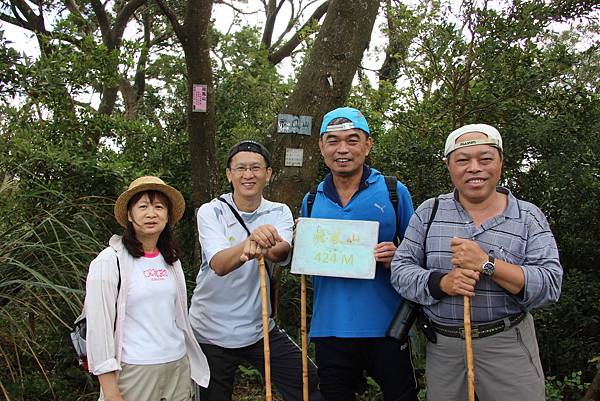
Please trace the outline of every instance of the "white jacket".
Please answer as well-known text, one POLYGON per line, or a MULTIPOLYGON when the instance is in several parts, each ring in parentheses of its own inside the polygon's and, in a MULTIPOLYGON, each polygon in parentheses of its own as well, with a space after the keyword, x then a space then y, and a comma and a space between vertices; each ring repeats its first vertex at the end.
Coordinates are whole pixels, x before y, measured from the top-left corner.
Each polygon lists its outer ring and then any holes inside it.
MULTIPOLYGON (((109 242, 109 247, 105 249, 91 262, 86 282, 85 310, 87 323, 87 336, 86 343, 89 371, 95 375, 121 370, 122 338, 122 325, 125 315, 129 281, 133 264, 133 257, 128 253, 121 240, 121 236, 113 235, 109 242), (117 297, 117 285, 119 278, 119 272, 117 268, 117 257, 119 258, 121 281, 121 289, 117 297), (117 304, 117 314, 118 318, 115 326, 115 304, 117 304)), ((176 261, 171 267, 175 274, 178 304, 175 320, 177 327, 184 331, 186 348, 191 370, 191 378, 198 384, 204 387, 208 386, 210 376, 208 362, 193 334, 187 312, 187 300, 185 280, 180 261, 176 261)))

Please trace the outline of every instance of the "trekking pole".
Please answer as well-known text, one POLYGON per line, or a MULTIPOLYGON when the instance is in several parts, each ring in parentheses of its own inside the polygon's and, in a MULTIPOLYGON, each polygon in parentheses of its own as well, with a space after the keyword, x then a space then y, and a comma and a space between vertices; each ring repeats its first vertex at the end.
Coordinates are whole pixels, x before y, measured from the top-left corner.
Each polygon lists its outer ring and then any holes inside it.
POLYGON ((301 285, 301 336, 302 358, 302 367, 303 389, 303 401, 309 401, 308 384, 308 352, 307 329, 307 322, 306 311, 307 307, 306 302, 306 284, 305 275, 300 275, 301 285))
POLYGON ((474 364, 472 344, 471 323, 471 318, 470 314, 471 310, 470 297, 464 295, 464 326, 465 340, 467 363, 468 394, 468 401, 475 401, 474 376, 474 364))
POLYGON ((265 380, 266 401, 272 401, 271 383, 270 354, 269 331, 269 322, 268 301, 266 283, 266 269, 263 255, 259 257, 259 263, 260 285, 262 304, 263 337, 264 352, 265 380))

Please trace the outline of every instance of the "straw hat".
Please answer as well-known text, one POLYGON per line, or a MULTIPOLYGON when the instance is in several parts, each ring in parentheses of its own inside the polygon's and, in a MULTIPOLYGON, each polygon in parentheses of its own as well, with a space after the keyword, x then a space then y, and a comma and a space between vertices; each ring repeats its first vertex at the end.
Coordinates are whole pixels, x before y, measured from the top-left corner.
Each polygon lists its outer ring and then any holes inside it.
POLYGON ((177 223, 183 216, 185 208, 185 202, 181 193, 174 188, 168 185, 158 177, 152 176, 143 176, 133 181, 129 186, 128 190, 122 193, 118 198, 115 204, 114 209, 115 218, 121 226, 126 227, 128 222, 127 207, 130 200, 135 194, 146 191, 154 190, 162 193, 169 198, 171 205, 171 210, 169 210, 170 220, 171 225, 177 223))

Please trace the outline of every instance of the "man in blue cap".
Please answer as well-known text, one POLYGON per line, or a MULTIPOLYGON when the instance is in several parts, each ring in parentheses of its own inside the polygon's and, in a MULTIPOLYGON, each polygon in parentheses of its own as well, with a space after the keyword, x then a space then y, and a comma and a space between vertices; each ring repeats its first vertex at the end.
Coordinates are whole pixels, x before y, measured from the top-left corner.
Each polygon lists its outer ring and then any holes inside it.
POLYGON ((395 236, 402 236, 413 212, 412 199, 407 189, 401 182, 395 182, 393 188, 398 200, 395 211, 385 178, 381 173, 365 164, 373 143, 367 121, 359 110, 343 106, 326 114, 321 125, 319 147, 324 160, 330 172, 314 191, 306 195, 302 204, 302 216, 346 220, 367 220, 379 222, 379 239, 374 254, 377 265, 375 278, 371 280, 313 276, 314 297, 310 336, 315 345, 321 392, 328 401, 351 401, 356 399, 356 393, 365 389, 366 382, 362 371, 366 371, 379 385, 386 401, 417 400, 417 391, 408 342, 402 343, 386 337, 385 333, 402 299, 390 284, 390 263, 396 249, 395 236))

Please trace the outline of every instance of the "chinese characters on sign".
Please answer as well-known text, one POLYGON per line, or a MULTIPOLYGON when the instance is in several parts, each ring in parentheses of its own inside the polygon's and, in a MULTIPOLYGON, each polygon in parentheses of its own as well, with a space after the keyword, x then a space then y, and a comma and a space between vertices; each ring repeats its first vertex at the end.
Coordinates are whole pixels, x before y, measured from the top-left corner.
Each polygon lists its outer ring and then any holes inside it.
POLYGON ((285 159, 284 163, 286 167, 289 166, 298 167, 302 167, 303 163, 303 148, 286 148, 285 159))
POLYGON ((307 135, 311 135, 312 117, 310 116, 303 116, 287 114, 279 114, 277 124, 277 133, 287 133, 307 135))
POLYGON ((343 220, 326 219, 300 218, 297 225, 291 269, 291 273, 326 276, 368 279, 374 279, 376 263, 374 257, 374 248, 377 242, 379 222, 369 221, 343 220))
POLYGON ((207 112, 207 85, 193 84, 192 112, 207 112))

